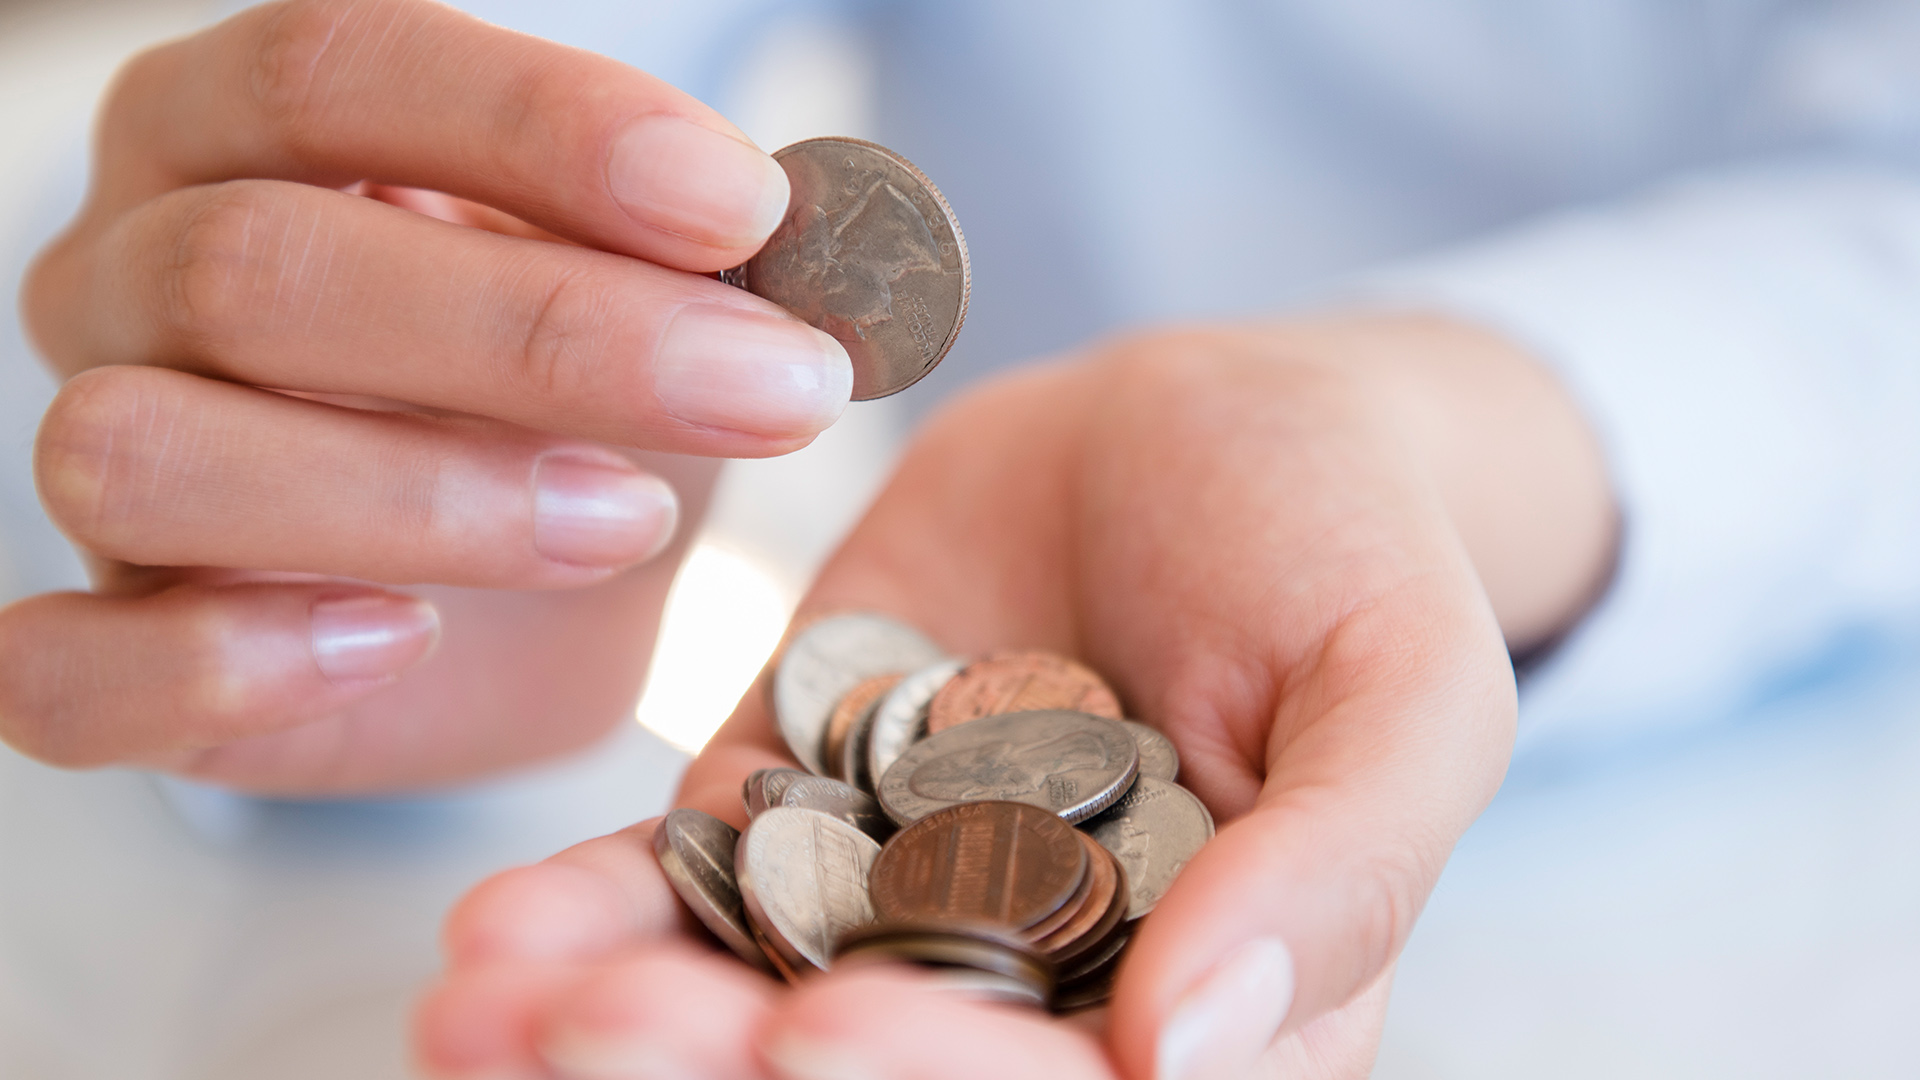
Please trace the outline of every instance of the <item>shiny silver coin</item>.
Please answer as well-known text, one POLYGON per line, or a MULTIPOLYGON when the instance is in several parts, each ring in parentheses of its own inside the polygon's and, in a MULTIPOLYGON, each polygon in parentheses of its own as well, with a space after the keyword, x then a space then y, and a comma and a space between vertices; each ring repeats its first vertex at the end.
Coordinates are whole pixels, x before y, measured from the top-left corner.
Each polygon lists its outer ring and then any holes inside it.
POLYGON ((1134 738, 1140 753, 1139 774, 1169 781, 1178 780, 1179 760, 1177 750, 1169 739, 1153 727, 1134 721, 1120 720, 1134 738))
POLYGON ((895 831, 895 827, 874 798, 846 783, 826 777, 804 776, 787 785, 781 797, 781 806, 823 813, 851 825, 881 843, 895 831))
POLYGON ((965 667, 966 661, 959 659, 943 659, 909 674, 876 705, 867 741, 867 775, 876 787, 879 780, 906 749, 925 734, 928 705, 941 688, 965 667))
POLYGON ((725 277, 838 339, 851 357, 854 373, 853 400, 871 400, 901 391, 929 373, 950 349, 964 322, 970 293, 970 267, 964 237, 949 205, 931 181, 908 161, 884 147, 852 138, 817 138, 796 143, 773 153, 788 174, 792 191, 786 215, 757 255, 725 277))
POLYGON ((1007 800, 1045 808, 1074 823, 1099 813, 1125 793, 1137 774, 1138 748, 1131 735, 1116 721, 1077 712, 1035 711, 979 718, 930 736, 910 747, 887 772, 876 789, 882 806, 895 821, 904 825, 950 805, 988 800, 1007 800))
POLYGON ((750 819, 774 806, 778 806, 786 788, 794 781, 812 775, 800 770, 788 768, 768 768, 754 771, 743 784, 743 801, 750 819))
POLYGON ((751 822, 736 848, 736 878, 747 916, 794 971, 827 968, 835 942, 848 932, 872 922, 874 915, 868 891, 868 875, 881 846, 851 825, 824 814, 784 806, 769 809, 751 822))
POLYGON ((889 617, 872 613, 848 613, 824 617, 804 627, 787 646, 777 665, 771 685, 772 707, 780 733, 799 762, 812 773, 826 775, 823 743, 832 709, 848 691, 865 679, 892 672, 913 671, 944 658, 936 645, 911 627, 889 617))
POLYGON ((656 828, 652 845, 663 871, 678 896, 710 932, 745 961, 772 975, 776 971, 756 942, 747 923, 734 869, 736 845, 739 835, 729 824, 696 809, 682 808, 671 811, 656 828))
POLYGON ((1214 834, 1214 824, 1205 806, 1189 791, 1175 783, 1144 776, 1113 807, 1086 824, 1087 832, 1111 852, 1125 869, 1130 895, 1127 919, 1134 920, 1146 915, 1159 902, 1184 866, 1214 834))

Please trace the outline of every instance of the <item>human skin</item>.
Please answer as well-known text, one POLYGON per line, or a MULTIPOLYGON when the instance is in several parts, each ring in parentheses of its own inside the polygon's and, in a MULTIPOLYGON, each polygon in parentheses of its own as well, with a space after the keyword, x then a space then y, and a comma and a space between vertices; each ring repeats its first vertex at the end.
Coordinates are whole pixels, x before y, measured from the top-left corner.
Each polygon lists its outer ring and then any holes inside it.
MULTIPOLYGON (((1109 1010, 1064 1021, 951 999, 905 970, 833 971, 789 991, 750 971, 691 929, 650 853, 651 821, 482 883, 446 923, 447 972, 415 1017, 420 1062, 434 1075, 519 1077, 1038 1078, 1363 1077, 1380 1034, 1394 960, 1456 840, 1497 788, 1510 751, 1516 706, 1508 653, 1548 640, 1575 619, 1602 586, 1611 564, 1616 519, 1598 444, 1565 392, 1530 356, 1492 333, 1436 316, 1360 314, 1265 326, 1177 328, 1090 347, 1077 356, 996 382, 947 407, 921 431, 888 488, 821 574, 799 615, 864 608, 897 614, 961 655, 1009 645, 1057 649, 1106 673, 1130 709, 1177 743, 1187 784, 1223 826, 1140 929, 1109 1010)), ((677 801, 744 825, 740 781, 754 768, 792 763, 773 731, 759 684, 689 770, 677 801)))
POLYGON ((47 512, 89 558, 95 589, 33 597, 0 611, 0 739, 59 766, 138 763, 261 793, 340 794, 413 788, 470 777, 589 744, 631 712, 665 590, 682 549, 670 542, 679 518, 697 519, 716 466, 704 457, 773 455, 800 447, 838 416, 851 390, 851 366, 838 343, 773 306, 709 277, 759 248, 788 199, 784 171, 722 118, 673 87, 604 57, 519 35, 420 0, 300 0, 257 8, 130 61, 102 107, 92 188, 76 220, 37 258, 22 292, 26 325, 64 384, 38 432, 35 474, 47 512))

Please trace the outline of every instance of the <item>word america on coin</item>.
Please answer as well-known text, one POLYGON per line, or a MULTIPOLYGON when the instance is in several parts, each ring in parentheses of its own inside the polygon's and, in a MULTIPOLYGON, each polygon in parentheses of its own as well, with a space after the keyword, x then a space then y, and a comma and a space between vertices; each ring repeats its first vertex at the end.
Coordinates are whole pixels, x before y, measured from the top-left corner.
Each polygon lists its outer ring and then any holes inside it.
POLYGON ((790 145, 772 154, 789 176, 791 194, 787 212, 762 249, 746 263, 721 275, 722 279, 775 303, 841 342, 851 358, 854 375, 852 399, 860 402, 895 394, 926 376, 950 350, 965 320, 970 293, 970 264, 963 234, 949 204, 930 180, 907 160, 877 144, 850 138, 815 138, 790 145))
POLYGON ((701 924, 750 964, 795 981, 835 963, 908 962, 935 971, 950 990, 973 998, 1073 1011, 1103 1004, 1138 921, 1148 915, 1215 828, 1205 805, 1178 783, 1179 761, 1174 745, 1151 726, 1122 719, 1119 698, 1096 673, 1068 659, 1033 650, 1003 650, 969 661, 946 656, 925 635, 884 615, 851 612, 817 619, 794 634, 775 665, 769 692, 777 726, 804 769, 758 769, 742 785, 749 825, 743 833, 695 809, 675 809, 661 824, 654 841, 665 875, 701 924))

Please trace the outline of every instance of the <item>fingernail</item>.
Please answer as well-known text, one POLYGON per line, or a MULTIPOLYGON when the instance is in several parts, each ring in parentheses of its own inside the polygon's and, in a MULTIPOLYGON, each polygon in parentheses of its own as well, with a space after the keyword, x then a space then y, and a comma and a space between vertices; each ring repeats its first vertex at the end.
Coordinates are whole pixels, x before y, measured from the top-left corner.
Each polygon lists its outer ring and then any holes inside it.
POLYGON ((787 1033, 772 1040, 763 1048, 763 1055, 775 1074, 783 1080, 886 1080, 866 1062, 843 1048, 792 1033, 787 1033))
POLYGON ((678 516, 676 493, 663 480, 618 461, 589 459, 560 452, 540 456, 534 470, 535 506, 533 541, 538 553, 549 560, 583 567, 608 568, 637 564, 658 554, 670 541, 678 516))
POLYGON ((852 390, 852 365, 843 347, 833 338, 797 320, 714 305, 689 305, 677 313, 663 335, 655 363, 653 385, 664 410, 687 423, 784 438, 813 435, 831 424, 844 410, 852 390))
POLYGON ((1277 938, 1255 938, 1238 947, 1180 999, 1160 1035, 1156 1052, 1155 1080, 1210 1080, 1246 1075, 1275 1037, 1291 1006, 1294 990, 1293 962, 1287 946, 1277 938))
POLYGON ((349 683, 391 679, 421 660, 431 651, 439 636, 439 621, 435 607, 423 600, 380 592, 320 598, 313 603, 310 617, 313 653, 316 664, 330 682, 349 683))
POLYGON ((563 1031, 540 1047, 541 1057, 565 1080, 708 1080, 671 1050, 650 1041, 624 1040, 574 1031, 563 1031))
POLYGON ((784 170, 766 153, 742 141, 677 116, 658 114, 636 119, 615 137, 608 165, 608 183, 613 196, 627 212, 642 223, 720 247, 756 247, 769 236, 785 212, 790 186, 784 170))

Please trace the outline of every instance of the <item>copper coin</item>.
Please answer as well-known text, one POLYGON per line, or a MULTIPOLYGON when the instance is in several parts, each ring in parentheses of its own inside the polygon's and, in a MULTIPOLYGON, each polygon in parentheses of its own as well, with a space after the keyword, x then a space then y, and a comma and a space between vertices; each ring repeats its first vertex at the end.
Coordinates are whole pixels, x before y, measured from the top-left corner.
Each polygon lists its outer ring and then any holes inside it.
POLYGON ((929 814, 894 836, 884 847, 869 878, 876 914, 889 921, 981 921, 1017 931, 1033 926, 1058 910, 1074 894, 1087 870, 1089 854, 1076 830, 1048 810, 1022 803, 993 801, 960 804, 929 814))
POLYGON ((1119 702, 1107 684, 1092 670, 1067 658, 1035 649, 993 653, 968 665, 935 695, 928 710, 928 733, 935 734, 971 720, 1008 713, 1045 710, 1077 711, 1116 720, 1123 718, 1119 702))
POLYGON ((1035 947, 1057 964, 1064 966, 1104 943, 1124 919, 1127 905, 1124 872, 1116 860, 1091 837, 1078 833, 1079 837, 1089 846, 1091 887, 1088 901, 1072 919, 1049 935, 1035 939, 1035 947))
POLYGON ((1058 910, 1027 929, 1023 934, 1027 941, 1039 941, 1068 923, 1087 905, 1093 895, 1099 875, 1094 872, 1095 860, 1090 857, 1087 872, 1082 875, 1080 884, 1072 896, 1058 910))
POLYGON ((844 770, 844 759, 848 738, 863 718, 867 717, 879 700, 901 680, 903 673, 887 673, 866 678, 855 684, 835 705, 830 715, 825 733, 822 758, 828 775, 838 780, 850 780, 844 770))
POLYGON ((989 981, 964 984, 956 989, 971 990, 975 996, 1043 1007, 1054 985, 1053 965, 1018 936, 990 926, 961 922, 881 922, 847 932, 836 946, 832 962, 837 965, 876 961, 906 962, 951 971, 970 971, 994 977, 989 981))

